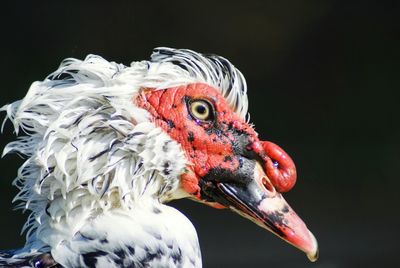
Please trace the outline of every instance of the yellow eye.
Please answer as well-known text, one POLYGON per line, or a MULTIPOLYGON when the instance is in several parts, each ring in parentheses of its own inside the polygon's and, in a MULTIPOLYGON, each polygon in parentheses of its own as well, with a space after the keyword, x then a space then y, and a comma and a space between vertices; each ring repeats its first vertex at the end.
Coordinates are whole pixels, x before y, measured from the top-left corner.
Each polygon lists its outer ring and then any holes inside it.
POLYGON ((204 100, 192 100, 190 103, 189 108, 191 115, 196 119, 203 121, 208 121, 213 119, 213 110, 212 106, 208 101, 204 100))

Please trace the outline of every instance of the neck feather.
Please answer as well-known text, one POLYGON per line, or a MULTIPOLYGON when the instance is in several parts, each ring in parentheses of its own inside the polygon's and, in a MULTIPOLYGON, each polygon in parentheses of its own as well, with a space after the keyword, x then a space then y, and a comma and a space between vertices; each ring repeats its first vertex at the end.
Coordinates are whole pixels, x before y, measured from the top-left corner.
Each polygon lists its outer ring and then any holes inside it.
POLYGON ((144 199, 162 202, 179 197, 179 177, 185 171, 186 159, 179 144, 173 140, 160 128, 151 123, 147 111, 135 106, 132 100, 139 92, 139 86, 121 84, 116 80, 113 85, 86 83, 79 83, 75 81, 61 81, 46 80, 39 83, 34 83, 24 99, 4 107, 16 130, 21 129, 27 134, 7 145, 3 153, 15 152, 28 158, 18 171, 18 176, 14 182, 20 191, 14 200, 20 203, 16 207, 32 212, 22 230, 27 232, 27 245, 36 241, 38 229, 55 228, 55 224, 59 226, 75 226, 84 219, 118 208, 128 210, 144 199))

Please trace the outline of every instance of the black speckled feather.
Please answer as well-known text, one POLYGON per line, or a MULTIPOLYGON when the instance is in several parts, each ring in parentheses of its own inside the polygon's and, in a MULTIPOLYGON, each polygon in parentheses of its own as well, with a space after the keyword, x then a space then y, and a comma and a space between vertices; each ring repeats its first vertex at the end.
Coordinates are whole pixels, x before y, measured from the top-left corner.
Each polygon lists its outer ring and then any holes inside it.
POLYGON ((9 268, 26 268, 30 267, 37 268, 64 268, 55 261, 52 257, 50 253, 43 253, 37 252, 29 254, 19 255, 21 256, 15 254, 15 251, 0 251, 0 267, 9 268))

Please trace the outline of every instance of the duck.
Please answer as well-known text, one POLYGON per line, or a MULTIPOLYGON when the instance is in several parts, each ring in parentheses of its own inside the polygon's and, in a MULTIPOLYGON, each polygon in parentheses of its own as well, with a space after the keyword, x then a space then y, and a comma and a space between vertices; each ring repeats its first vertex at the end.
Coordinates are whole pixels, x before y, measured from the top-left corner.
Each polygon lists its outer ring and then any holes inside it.
POLYGON ((203 54, 187 49, 160 47, 154 49, 149 60, 135 61, 128 66, 106 60, 98 55, 89 55, 83 60, 68 58, 52 73, 43 80, 32 83, 25 97, 1 108, 6 114, 6 120, 11 122, 18 138, 4 147, 3 155, 14 153, 23 156, 25 161, 18 170, 14 185, 20 190, 14 200, 16 208, 30 213, 21 231, 26 233, 26 244, 19 249, 0 251, 0 266, 8 267, 202 267, 202 260, 198 237, 195 228, 189 219, 174 207, 167 205, 169 201, 185 198, 219 209, 228 209, 246 218, 304 252, 312 262, 318 258, 318 245, 315 237, 283 197, 283 193, 292 189, 297 179, 296 167, 290 156, 275 143, 261 140, 249 120, 246 80, 241 72, 225 58, 212 54, 203 54))

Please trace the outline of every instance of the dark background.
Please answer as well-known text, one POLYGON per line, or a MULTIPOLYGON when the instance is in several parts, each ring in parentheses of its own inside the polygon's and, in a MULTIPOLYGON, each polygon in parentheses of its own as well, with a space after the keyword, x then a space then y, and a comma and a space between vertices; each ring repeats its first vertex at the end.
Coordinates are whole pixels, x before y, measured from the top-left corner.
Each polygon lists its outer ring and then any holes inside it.
MULTIPOLYGON (((83 58, 90 53, 98 54, 109 60, 128 64, 132 61, 147 59, 155 46, 169 46, 219 54, 229 59, 244 73, 248 83, 251 118, 262 138, 276 142, 291 154, 298 167, 298 183, 292 192, 285 194, 286 198, 314 233, 320 243, 320 260, 313 264, 308 262, 304 254, 248 221, 228 211, 220 211, 189 201, 174 202, 192 221, 197 229, 202 249, 204 267, 325 267, 394 267, 398 259, 400 231, 399 200, 400 129, 399 124, 399 46, 400 34, 399 20, 400 10, 398 1, 240 1, 208 1, 201 1, 120 1, 104 3, 97 1, 16 1, 12 4, 2 3, 0 21, 0 74, 1 78, 0 105, 22 98, 33 81, 42 79, 56 68, 62 59, 69 57, 83 58)), ((11 183, 22 160, 15 156, 6 156, 0 163, 0 201, 1 207, 0 234, 0 248, 14 248, 22 245, 25 239, 18 234, 26 217, 12 210, 11 201, 16 192, 11 183)), ((13 138, 9 122, 0 140, 1 148, 13 138)))

